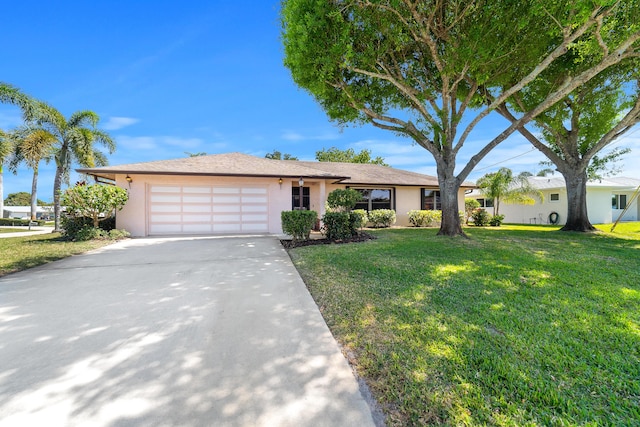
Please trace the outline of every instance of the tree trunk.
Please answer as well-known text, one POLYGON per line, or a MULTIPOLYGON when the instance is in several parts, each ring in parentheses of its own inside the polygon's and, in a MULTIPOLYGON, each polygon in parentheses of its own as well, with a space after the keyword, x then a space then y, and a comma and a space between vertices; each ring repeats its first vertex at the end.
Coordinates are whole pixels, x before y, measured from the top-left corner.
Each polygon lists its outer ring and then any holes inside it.
POLYGON ((586 188, 587 178, 586 169, 578 170, 573 170, 570 168, 566 171, 562 171, 566 184, 568 211, 566 223, 561 229, 561 231, 576 231, 583 232, 594 231, 595 229, 590 222, 588 217, 586 195, 586 188))
POLYGON ((455 166, 443 165, 443 168, 438 164, 438 176, 440 191, 442 214, 441 226, 438 235, 443 235, 452 237, 461 235, 466 237, 466 234, 463 232, 459 214, 458 197, 459 184, 453 172, 455 166))
POLYGON ((61 231, 60 222, 61 211, 60 202, 60 194, 62 179, 62 171, 57 166, 54 181, 53 193, 54 209, 54 232, 58 232, 61 231))
POLYGON ((1 163, 0 166, 0 218, 4 218, 4 208, 3 179, 3 169, 1 163))
POLYGON ((30 200, 31 204, 31 220, 34 221, 37 219, 37 192, 38 170, 37 165, 34 169, 32 181, 31 198, 30 200))

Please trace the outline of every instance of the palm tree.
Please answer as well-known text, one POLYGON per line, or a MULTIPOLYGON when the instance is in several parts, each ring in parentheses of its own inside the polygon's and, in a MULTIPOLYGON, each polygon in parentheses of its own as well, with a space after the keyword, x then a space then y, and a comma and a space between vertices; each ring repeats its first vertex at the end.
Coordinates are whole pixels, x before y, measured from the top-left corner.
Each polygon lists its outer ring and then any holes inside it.
POLYGON ((54 145, 57 140, 55 136, 45 129, 40 127, 35 127, 23 126, 12 133, 11 138, 14 140, 15 148, 10 167, 15 173, 19 164, 23 162, 33 170, 32 186, 30 203, 31 209, 31 219, 36 220, 37 200, 37 188, 39 164, 43 160, 49 161, 54 153, 54 145))
POLYGON ((0 129, 0 218, 2 218, 4 213, 3 176, 3 166, 11 154, 13 150, 13 146, 12 141, 5 132, 0 129))
POLYGON ((58 111, 50 106, 46 106, 46 117, 40 120, 40 124, 56 138, 56 144, 54 157, 56 164, 53 193, 55 224, 55 231, 60 230, 60 192, 63 181, 68 183, 71 168, 74 163, 87 167, 103 166, 109 164, 105 155, 94 146, 100 144, 107 148, 110 155, 115 149, 115 143, 107 132, 96 128, 100 118, 95 112, 87 110, 75 112, 67 119, 58 111))
MULTIPOLYGON (((39 104, 32 98, 22 92, 14 86, 0 81, 0 103, 4 103, 18 106, 21 110, 26 121, 38 117, 41 112, 39 104)), ((13 151, 13 142, 6 133, 0 130, 0 218, 3 214, 4 203, 3 186, 3 166, 13 151)))
POLYGON ((493 200, 493 216, 500 214, 498 213, 501 199, 507 203, 533 205, 535 202, 534 196, 543 200, 543 194, 538 190, 532 187, 529 183, 526 176, 520 175, 514 177, 512 171, 508 168, 501 168, 496 172, 490 173, 483 176, 477 181, 477 185, 480 191, 488 198, 493 200))

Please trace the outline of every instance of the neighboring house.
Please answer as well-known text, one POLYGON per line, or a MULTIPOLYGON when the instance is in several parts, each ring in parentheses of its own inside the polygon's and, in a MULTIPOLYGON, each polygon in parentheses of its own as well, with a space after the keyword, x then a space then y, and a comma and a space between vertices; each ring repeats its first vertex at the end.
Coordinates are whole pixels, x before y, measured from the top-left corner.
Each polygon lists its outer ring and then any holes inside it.
MULTIPOLYGON (((640 205, 637 199, 631 202, 632 195, 640 185, 640 179, 617 177, 611 177, 600 180, 592 180, 587 183, 587 208, 589 219, 592 224, 610 223, 616 221, 627 205, 632 202, 621 221, 638 221, 640 217, 640 205)), ((566 189, 564 177, 528 177, 529 184, 543 193, 544 201, 537 200, 534 205, 528 205, 508 204, 501 200, 499 213, 505 215, 504 222, 509 223, 536 224, 546 224, 551 223, 550 218, 554 219, 557 213, 558 224, 565 224, 568 210, 566 189)), ((489 213, 493 213, 493 204, 491 200, 487 200, 477 188, 464 197, 477 199, 489 213)))
MULTIPOLYGON (((31 219, 31 206, 10 206, 4 205, 2 218, 25 219, 31 219)), ((53 216, 53 206, 37 206, 36 213, 36 218, 46 220, 53 216)))
MULTIPOLYGON (((134 236, 178 234, 281 233, 281 212, 299 207, 301 189, 303 208, 314 210, 323 215, 328 194, 335 189, 350 187, 362 192, 365 199, 356 207, 367 209, 395 209, 398 225, 409 225, 407 212, 416 209, 440 209, 440 196, 437 177, 371 164, 296 161, 267 159, 239 153, 230 153, 78 170, 102 180, 113 180, 116 185, 129 190, 129 201, 117 215, 117 227, 126 229, 134 236)), ((459 194, 460 210, 464 210, 464 192, 474 187, 472 183, 465 183, 459 194)))

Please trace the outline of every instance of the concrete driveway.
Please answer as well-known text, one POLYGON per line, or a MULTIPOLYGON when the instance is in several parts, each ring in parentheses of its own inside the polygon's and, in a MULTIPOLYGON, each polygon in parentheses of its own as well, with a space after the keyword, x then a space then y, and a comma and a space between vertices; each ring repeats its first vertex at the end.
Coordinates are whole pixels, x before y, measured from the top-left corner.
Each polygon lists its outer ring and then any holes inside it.
POLYGON ((0 426, 373 426, 372 414, 350 369, 287 254, 273 236, 228 238, 137 239, 120 242, 93 252, 0 278, 0 426))

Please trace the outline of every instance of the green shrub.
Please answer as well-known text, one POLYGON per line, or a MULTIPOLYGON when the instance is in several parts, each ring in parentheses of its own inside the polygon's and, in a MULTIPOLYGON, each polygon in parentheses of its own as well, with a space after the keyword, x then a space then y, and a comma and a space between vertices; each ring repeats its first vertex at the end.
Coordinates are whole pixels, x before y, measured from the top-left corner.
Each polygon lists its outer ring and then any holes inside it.
MULTIPOLYGON (((84 225, 76 232, 74 237, 70 240, 77 241, 85 241, 97 239, 103 239, 108 236, 108 232, 105 231, 99 228, 96 228, 91 225, 84 225)), ((66 238, 69 238, 68 234, 66 238)))
POLYGON ((387 228, 396 223, 396 215, 394 210, 388 209, 377 209, 369 212, 368 217, 369 221, 374 228, 387 228))
MULTIPOLYGON (((29 226, 31 220, 27 219, 20 219, 4 218, 0 218, 0 226, 29 226)), ((45 225, 45 220, 35 220, 37 221, 33 221, 39 226, 41 226, 45 225)))
POLYGON ((368 215, 366 210, 362 209, 359 209, 351 211, 351 220, 354 231, 361 228, 365 227, 368 222, 368 215))
POLYGON ((312 229, 316 223, 317 219, 317 211, 297 210, 293 210, 291 211, 282 211, 281 216, 282 228, 284 233, 292 236, 294 241, 304 240, 308 240, 312 229))
POLYGON ((489 221, 489 224, 492 226, 500 226, 505 217, 504 215, 493 215, 489 221))
MULTIPOLYGON (((78 239, 78 233, 87 226, 93 227, 93 219, 86 217, 74 217, 63 215, 61 219, 61 226, 63 230, 63 235, 66 239, 74 241, 81 240, 89 240, 92 238, 86 239, 78 239)), ((114 215, 99 222, 98 230, 104 231, 103 235, 107 235, 107 232, 115 229, 116 220, 114 215)), ((83 237, 89 234, 87 231, 83 231, 83 237)))
POLYGON ((362 198, 362 194, 360 192, 353 189, 336 189, 329 193, 327 199, 327 203, 330 208, 334 210, 350 212, 355 206, 362 198))
POLYGON ((340 240, 350 238, 354 233, 350 213, 346 212, 326 212, 322 219, 323 223, 322 233, 325 234, 326 238, 330 240, 340 240))
POLYGON ((488 213, 484 209, 481 208, 475 209, 472 214, 472 219, 474 223, 475 226, 484 226, 488 225, 490 218, 488 213))
POLYGON ((464 220, 467 225, 469 223, 469 219, 471 218, 473 213, 476 209, 480 208, 480 204, 478 200, 474 199, 465 199, 465 205, 464 220))
POLYGON ((442 216, 442 212, 438 210, 412 210, 408 212, 409 221, 413 226, 418 227, 428 227, 434 225, 434 223, 441 221, 442 216))
POLYGON ((122 229, 113 229, 109 231, 108 232, 108 237, 112 240, 119 240, 130 237, 130 233, 126 230, 122 229))

